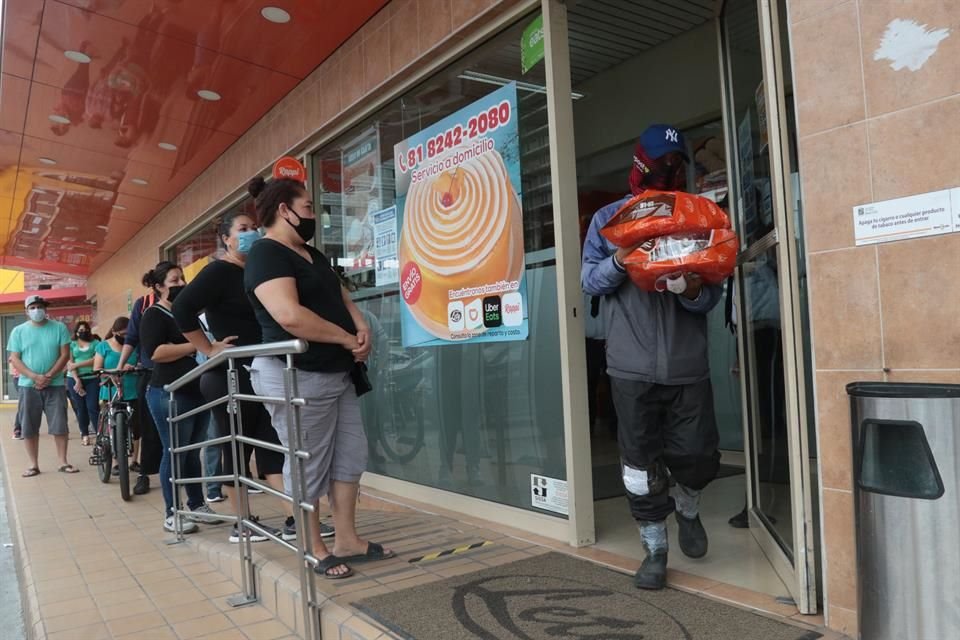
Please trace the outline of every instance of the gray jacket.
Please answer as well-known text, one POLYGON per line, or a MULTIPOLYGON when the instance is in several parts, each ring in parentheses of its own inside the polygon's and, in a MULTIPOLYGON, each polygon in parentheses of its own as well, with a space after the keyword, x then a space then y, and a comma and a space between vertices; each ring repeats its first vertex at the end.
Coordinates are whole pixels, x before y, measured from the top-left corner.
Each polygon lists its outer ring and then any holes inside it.
POLYGON ((692 384, 710 378, 707 342, 707 315, 721 299, 721 287, 705 284, 698 299, 692 300, 670 293, 648 293, 635 286, 613 260, 616 248, 598 232, 625 202, 626 198, 601 208, 593 217, 583 249, 581 283, 586 294, 605 296, 604 313, 608 333, 606 346, 608 373, 611 377, 668 385, 692 384))

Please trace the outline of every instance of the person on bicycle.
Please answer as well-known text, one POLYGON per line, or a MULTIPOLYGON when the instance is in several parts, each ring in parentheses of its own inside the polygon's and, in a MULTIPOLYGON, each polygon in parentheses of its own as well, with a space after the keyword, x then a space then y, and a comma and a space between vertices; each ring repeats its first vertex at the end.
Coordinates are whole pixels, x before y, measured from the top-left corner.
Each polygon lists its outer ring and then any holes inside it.
MULTIPOLYGON (((356 532, 355 512, 360 479, 367 466, 368 453, 360 406, 351 373, 368 358, 372 344, 369 327, 325 256, 309 244, 315 232, 316 218, 305 184, 284 178, 267 182, 258 177, 252 180, 247 188, 256 201, 258 223, 267 230, 265 236, 253 245, 248 255, 243 281, 266 342, 300 339, 308 341, 308 351, 293 357, 300 394, 311 401, 299 411, 305 447, 312 454, 304 466, 306 492, 303 500, 318 506, 321 496, 329 497, 337 530, 335 545, 330 550, 321 538, 318 519, 311 528, 313 552, 320 562, 315 570, 327 579, 343 579, 353 574, 347 562, 383 560, 396 554, 376 543, 362 540, 356 532)), ((275 396, 284 394, 285 364, 279 357, 255 357, 251 370, 251 381, 258 395, 275 396)), ((281 441, 287 444, 296 425, 288 424, 286 407, 267 406, 281 441)), ((289 457, 284 465, 284 484, 291 489, 289 457)))
MULTIPOLYGON (((104 340, 97 345, 96 354, 94 358, 93 369, 97 371, 105 370, 110 371, 118 369, 118 365, 122 352, 124 340, 129 324, 129 318, 120 315, 113 323, 104 340)), ((140 412, 135 408, 128 422, 129 432, 133 441, 132 455, 129 467, 130 471, 137 472, 141 469, 137 462, 139 450, 140 434, 140 412)), ((122 400, 135 405, 138 396, 137 391, 137 376, 128 375, 122 378, 122 400)), ((113 391, 110 385, 105 384, 100 387, 99 400, 104 403, 108 403, 113 399, 112 395, 113 391)), ((114 476, 119 473, 118 467, 114 466, 114 476)), ((133 359, 137 359, 138 351, 134 350, 133 359)))
MULTIPOLYGON (((158 302, 144 312, 140 328, 140 339, 143 352, 154 363, 147 392, 147 402, 163 446, 163 454, 160 466, 160 481, 165 503, 164 529, 172 532, 178 530, 174 512, 174 487, 170 480, 172 465, 170 423, 170 395, 162 387, 176 381, 196 367, 195 349, 182 334, 177 326, 172 313, 173 302, 185 286, 182 269, 171 263, 166 263, 144 275, 144 282, 150 283, 157 296, 158 302)), ((184 533, 192 533, 199 530, 195 523, 219 524, 223 522, 205 502, 201 483, 186 484, 187 505, 192 514, 185 522, 181 521, 180 530, 184 533)), ((201 412, 175 423, 180 447, 204 441, 209 417, 209 412, 201 412)), ((204 404, 198 379, 173 393, 179 414, 186 413, 204 404)), ((198 448, 180 455, 180 470, 184 478, 200 478, 202 475, 198 448)))
MULTIPOLYGON (((209 359, 223 349, 232 346, 257 345, 263 343, 261 329, 243 285, 246 256, 255 240, 260 239, 253 219, 245 213, 234 211, 226 215, 218 226, 218 237, 225 250, 221 258, 208 263, 177 297, 173 305, 173 313, 183 334, 198 351, 209 359), (198 317, 203 311, 213 342, 204 332, 198 317)), ((239 406, 244 436, 280 445, 280 440, 267 411, 261 403, 241 402, 239 406)), ((268 449, 240 444, 238 451, 245 456, 248 466, 252 452, 256 453, 257 473, 263 474, 270 485, 280 492, 284 492, 283 477, 284 455, 268 449)), ((227 395, 227 368, 226 364, 202 374, 201 388, 205 401, 211 402, 227 395)), ((240 394, 254 395, 249 372, 252 359, 236 361, 240 394)), ((226 404, 220 404, 212 410, 219 437, 231 433, 226 404)), ((288 517, 282 532, 284 539, 291 540, 297 536, 291 503, 281 500, 288 517)), ((234 474, 233 456, 229 445, 223 445, 222 469, 224 475, 234 474)), ((227 491, 234 513, 241 513, 232 484, 223 484, 222 490, 227 491)), ((235 543, 241 540, 239 529, 235 526, 228 540, 235 543)), ((265 536, 248 531, 251 542, 266 541, 265 536)), ((322 524, 328 536, 333 534, 332 528, 322 524)))

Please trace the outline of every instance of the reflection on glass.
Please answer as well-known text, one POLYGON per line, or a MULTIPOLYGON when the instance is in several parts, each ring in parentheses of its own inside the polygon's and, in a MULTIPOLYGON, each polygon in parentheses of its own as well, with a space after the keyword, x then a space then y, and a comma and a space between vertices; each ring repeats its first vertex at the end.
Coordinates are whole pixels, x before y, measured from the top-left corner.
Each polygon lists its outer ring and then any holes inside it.
POLYGON ((530 508, 530 473, 564 479, 565 467, 560 389, 559 331, 556 310, 556 270, 553 266, 527 269, 527 279, 531 318, 537 319, 529 341, 406 349, 401 348, 399 296, 394 293, 357 300, 374 333, 374 354, 369 364, 373 390, 362 402, 370 456, 369 469, 376 473, 525 508, 530 508))
POLYGON ((756 2, 749 0, 731 0, 725 4, 725 21, 726 39, 731 61, 730 82, 733 120, 731 124, 737 143, 735 151, 737 197, 736 201, 737 227, 741 241, 741 249, 745 250, 756 241, 764 237, 774 228, 773 199, 770 182, 770 163, 760 44, 756 2))
POLYGON ((779 286, 778 276, 777 249, 774 247, 741 267, 742 297, 745 320, 739 328, 744 332, 745 350, 748 361, 748 395, 751 412, 751 434, 754 463, 754 503, 758 514, 765 518, 788 552, 792 555, 793 540, 788 437, 786 413, 779 286))
POLYGON ((320 221, 316 242, 343 276, 371 326, 375 340, 369 375, 374 389, 362 401, 370 458, 369 469, 379 474, 520 507, 531 509, 530 473, 565 479, 557 302, 547 118, 544 64, 521 74, 519 43, 527 18, 393 102, 314 154, 311 187, 320 221), (528 341, 405 349, 401 347, 399 294, 397 284, 378 283, 369 230, 372 214, 396 203, 393 146, 513 80, 518 82, 518 100, 523 217, 530 332, 528 341))

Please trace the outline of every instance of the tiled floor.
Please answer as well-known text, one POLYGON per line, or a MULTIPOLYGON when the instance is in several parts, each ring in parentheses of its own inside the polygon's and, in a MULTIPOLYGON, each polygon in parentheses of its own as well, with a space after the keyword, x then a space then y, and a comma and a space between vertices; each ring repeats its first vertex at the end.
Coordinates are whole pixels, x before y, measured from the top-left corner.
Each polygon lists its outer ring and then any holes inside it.
MULTIPOLYGON (((191 638, 261 640, 292 637, 304 628, 298 568, 294 555, 278 545, 263 543, 254 546, 260 604, 233 610, 225 600, 239 591, 240 566, 237 546, 227 543, 228 525, 204 526, 183 545, 167 546, 170 535, 161 530, 161 498, 158 490, 123 504, 116 484, 103 485, 82 457, 90 452, 73 439, 70 458, 83 472, 70 476, 54 472, 53 441, 41 438, 42 475, 26 480, 18 476, 25 464, 22 444, 4 435, 0 442, 7 461, 8 488, 17 511, 19 541, 25 540, 25 601, 36 638, 80 640, 135 637, 139 640, 191 638)), ((577 550, 542 537, 391 496, 379 497, 365 490, 358 517, 359 533, 398 552, 397 559, 353 567, 358 576, 344 581, 316 580, 323 640, 395 637, 351 607, 351 603, 374 595, 400 590, 559 549, 629 573, 640 564, 636 559, 594 547, 577 550), (412 563, 409 559, 486 540, 491 544, 463 553, 412 563)), ((762 614, 788 618, 812 629, 822 618, 798 616, 794 608, 778 603, 772 596, 679 571, 670 572, 672 586, 754 609, 762 614)), ((251 497, 252 510, 276 526, 282 517, 275 499, 263 495, 251 497)), ((9 425, 9 417, 0 413, 0 424, 9 425)), ((826 640, 842 637, 828 632, 826 640)))
POLYGON ((53 439, 43 436, 40 443, 40 475, 32 478, 19 477, 27 465, 23 444, 10 438, 11 411, 4 409, 0 414, 8 500, 15 514, 11 519, 22 575, 23 606, 28 615, 28 638, 35 640, 92 640, 130 638, 141 640, 182 640, 200 638, 207 640, 266 640, 294 637, 291 629, 279 622, 274 614, 261 604, 236 610, 226 604, 227 597, 240 591, 237 585, 191 545, 166 545, 171 536, 162 530, 162 498, 158 488, 128 503, 122 502, 117 483, 101 484, 87 461, 90 449, 79 446, 79 437, 70 441, 69 460, 82 471, 72 475, 57 473, 53 439))

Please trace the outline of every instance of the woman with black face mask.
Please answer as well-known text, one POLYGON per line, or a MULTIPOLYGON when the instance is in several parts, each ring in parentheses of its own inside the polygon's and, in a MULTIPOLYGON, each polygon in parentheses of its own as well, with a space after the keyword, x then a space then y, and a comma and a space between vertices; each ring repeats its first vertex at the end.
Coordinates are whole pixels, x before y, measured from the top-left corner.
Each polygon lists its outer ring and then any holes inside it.
MULTIPOLYGON (((140 327, 140 342, 143 352, 154 363, 147 394, 147 402, 163 446, 163 455, 160 466, 160 481, 165 503, 164 529, 171 532, 176 530, 173 511, 175 489, 170 481, 172 458, 170 451, 169 406, 170 396, 162 387, 175 381, 196 367, 195 349, 180 332, 172 312, 173 301, 186 285, 181 267, 168 263, 164 263, 144 277, 144 282, 149 282, 157 296, 157 303, 144 312, 140 327)), ((192 533, 198 530, 195 521, 216 524, 224 522, 205 504, 202 487, 199 483, 185 485, 188 507, 193 513, 187 521, 181 523, 181 532, 192 533)), ((183 446, 204 441, 209 419, 209 412, 202 412, 176 423, 179 445, 183 446)), ((174 393, 178 413, 186 413, 204 404, 198 379, 174 393)), ((202 475, 198 448, 185 454, 180 454, 180 468, 184 478, 197 478, 202 475)))
POLYGON ((90 324, 84 320, 76 324, 70 347, 71 356, 66 369, 71 379, 67 385, 68 393, 81 433, 83 446, 89 446, 91 432, 97 428, 99 417, 98 389, 99 385, 98 380, 92 376, 95 353, 98 341, 94 338, 90 324))
MULTIPOLYGON (((360 478, 366 469, 368 452, 357 391, 361 387, 352 374, 361 370, 372 349, 369 325, 334 271, 326 256, 309 244, 315 232, 316 220, 310 196, 303 183, 283 179, 267 182, 257 177, 247 187, 255 198, 259 224, 266 229, 265 237, 253 245, 245 263, 244 283, 266 343, 297 338, 308 341, 308 351, 294 356, 299 393, 311 401, 299 411, 305 446, 311 456, 304 466, 307 502, 314 504, 318 516, 320 498, 327 497, 331 503, 336 530, 335 545, 326 546, 317 520, 310 527, 314 553, 320 561, 315 570, 327 579, 343 579, 353 574, 348 562, 378 561, 394 557, 394 552, 374 542, 359 538, 356 527, 356 507, 360 478)), ((262 396, 284 396, 284 362, 281 358, 259 357, 253 360, 250 373, 253 389, 262 396)), ((280 441, 287 447, 294 425, 288 423, 285 408, 267 405, 280 441)), ((290 459, 284 467, 284 485, 290 489, 290 459)))

